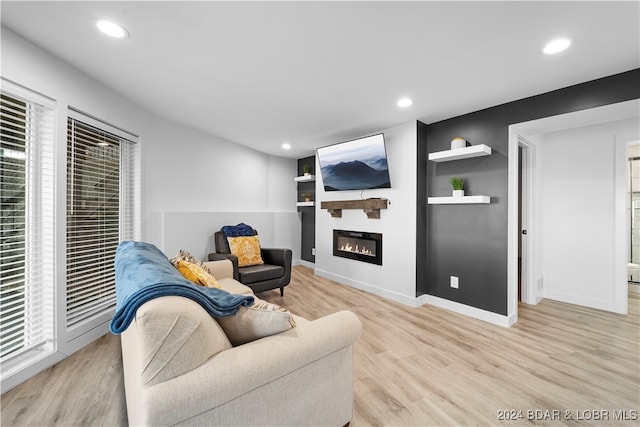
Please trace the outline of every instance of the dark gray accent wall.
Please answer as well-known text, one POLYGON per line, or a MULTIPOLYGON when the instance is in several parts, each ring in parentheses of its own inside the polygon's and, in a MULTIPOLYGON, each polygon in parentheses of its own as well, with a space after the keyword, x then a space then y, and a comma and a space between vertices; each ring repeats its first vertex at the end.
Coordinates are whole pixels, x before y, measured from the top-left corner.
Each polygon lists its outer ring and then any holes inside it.
MULTIPOLYGON (((298 207, 298 212, 301 212, 301 220, 302 226, 301 234, 302 238, 301 247, 301 259, 315 264, 315 257, 312 253, 312 250, 315 246, 315 207, 298 207)), ((299 202, 303 200, 302 193, 308 192, 313 194, 312 200, 316 201, 315 192, 315 181, 309 182, 299 182, 297 186, 298 198, 299 202)), ((315 156, 311 156, 302 159, 298 159, 298 167, 297 176, 303 176, 303 166, 308 164, 311 168, 311 174, 315 175, 315 156)))
POLYGON ((425 132, 418 123, 418 202, 417 295, 428 294, 507 316, 507 231, 508 145, 508 126, 512 124, 640 98, 640 68, 627 72, 516 101, 427 125, 425 132), (450 139, 460 135, 474 145, 485 144, 493 148, 492 156, 439 163, 427 161, 428 153, 450 149, 450 139), (491 203, 487 205, 426 205, 427 195, 446 196, 452 194, 449 179, 453 176, 463 176, 466 182, 465 191, 469 195, 491 195, 491 203), (459 276, 459 289, 450 288, 450 275, 459 276), (419 137, 423 131, 427 137, 419 137))

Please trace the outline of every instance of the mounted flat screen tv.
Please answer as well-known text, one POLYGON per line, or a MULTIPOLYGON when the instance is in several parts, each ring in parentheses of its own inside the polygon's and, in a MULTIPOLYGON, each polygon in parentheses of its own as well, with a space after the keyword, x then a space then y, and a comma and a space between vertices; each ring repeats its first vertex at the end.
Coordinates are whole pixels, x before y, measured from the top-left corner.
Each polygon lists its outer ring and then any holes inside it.
POLYGON ((383 133, 316 149, 325 191, 360 190, 391 187, 385 145, 383 133))

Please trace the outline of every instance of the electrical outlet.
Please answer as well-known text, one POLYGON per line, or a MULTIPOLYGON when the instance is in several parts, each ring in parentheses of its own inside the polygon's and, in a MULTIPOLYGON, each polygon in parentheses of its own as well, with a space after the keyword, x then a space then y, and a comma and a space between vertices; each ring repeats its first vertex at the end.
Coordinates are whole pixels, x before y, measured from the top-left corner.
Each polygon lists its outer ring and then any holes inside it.
POLYGON ((450 276, 450 286, 457 289, 458 287, 459 282, 459 278, 456 276, 450 276))
POLYGON ((313 256, 315 256, 315 252, 316 252, 315 248, 316 247, 312 248, 311 252, 313 256))

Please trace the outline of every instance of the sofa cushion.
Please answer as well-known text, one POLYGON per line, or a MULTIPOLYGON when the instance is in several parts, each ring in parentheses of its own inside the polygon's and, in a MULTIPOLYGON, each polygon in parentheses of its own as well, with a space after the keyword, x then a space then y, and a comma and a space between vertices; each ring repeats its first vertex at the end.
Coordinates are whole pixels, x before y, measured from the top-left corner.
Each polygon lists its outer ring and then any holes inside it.
POLYGON ((245 267, 239 270, 239 279, 242 283, 249 284, 282 277, 285 273, 284 267, 276 265, 265 264, 261 265, 245 267))
POLYGON ((241 307, 237 313, 233 316, 216 319, 233 345, 236 346, 268 336, 282 332, 292 328, 296 325, 294 317, 288 310, 277 305, 256 299, 255 303, 248 307, 241 307))
POLYGON ((258 236, 242 236, 238 237, 227 237, 231 253, 238 258, 238 266, 243 267, 263 264, 264 262, 261 256, 260 248, 260 244, 258 236))

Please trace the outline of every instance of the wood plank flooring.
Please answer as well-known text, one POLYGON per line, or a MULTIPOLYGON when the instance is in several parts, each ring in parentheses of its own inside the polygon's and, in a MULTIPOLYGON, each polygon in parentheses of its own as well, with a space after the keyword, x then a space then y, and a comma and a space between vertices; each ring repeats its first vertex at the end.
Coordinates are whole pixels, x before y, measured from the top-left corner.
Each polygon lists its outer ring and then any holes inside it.
MULTIPOLYGON (((519 305, 519 323, 507 329, 430 306, 411 308, 313 275, 311 268, 294 267, 292 282, 281 299, 278 290, 262 293, 259 297, 279 304, 308 319, 314 319, 342 309, 353 310, 363 322, 363 332, 355 351, 354 416, 350 426, 557 425, 593 426, 612 425, 639 426, 640 406, 640 294, 629 292, 629 315, 625 316, 547 300, 535 306, 519 305)), ((118 336, 108 335, 2 396, 2 425, 104 425, 127 425, 118 336)))

